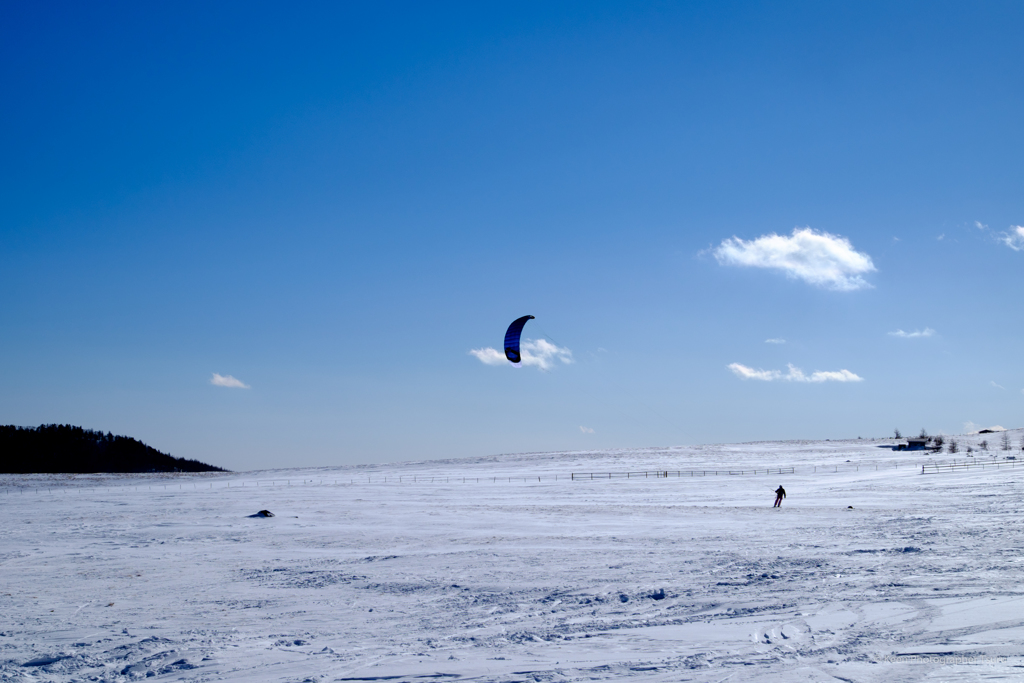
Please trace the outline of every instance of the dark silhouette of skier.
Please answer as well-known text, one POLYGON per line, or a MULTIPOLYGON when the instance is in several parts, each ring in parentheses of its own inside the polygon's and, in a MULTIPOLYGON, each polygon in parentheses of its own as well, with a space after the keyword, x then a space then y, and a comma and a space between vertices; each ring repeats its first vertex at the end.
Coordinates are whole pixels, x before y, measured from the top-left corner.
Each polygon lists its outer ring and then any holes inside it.
POLYGON ((780 507, 782 501, 786 496, 786 492, 784 488, 780 485, 778 489, 775 492, 777 496, 773 507, 780 507))

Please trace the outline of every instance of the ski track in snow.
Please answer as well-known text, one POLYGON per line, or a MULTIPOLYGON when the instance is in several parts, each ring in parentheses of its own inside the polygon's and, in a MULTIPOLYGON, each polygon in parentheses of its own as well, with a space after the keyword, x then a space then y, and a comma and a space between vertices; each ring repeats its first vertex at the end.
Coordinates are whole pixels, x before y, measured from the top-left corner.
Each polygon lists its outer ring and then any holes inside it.
MULTIPOLYGON (((1018 511, 1024 487, 1024 464, 921 475, 920 464, 965 457, 879 449, 880 441, 789 442, 582 453, 536 454, 375 466, 194 475, 0 476, 0 681, 614 681, 1007 681, 1024 680, 1024 537, 1018 511), (759 475, 568 480, 568 473, 720 469, 763 469, 759 475), (780 509, 770 507, 780 482, 790 494, 780 509), (795 473, 764 475, 765 468, 794 467, 795 473), (247 517, 265 507, 277 516, 265 519, 247 517)), ((975 457, 988 463, 1002 451, 975 457)))

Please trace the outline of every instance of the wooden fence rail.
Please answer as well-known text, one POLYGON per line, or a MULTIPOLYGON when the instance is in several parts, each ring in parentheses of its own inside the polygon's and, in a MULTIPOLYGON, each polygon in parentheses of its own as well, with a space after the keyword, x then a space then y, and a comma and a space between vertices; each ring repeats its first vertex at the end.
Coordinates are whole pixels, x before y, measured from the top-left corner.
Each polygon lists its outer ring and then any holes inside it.
POLYGON ((702 470, 637 472, 599 473, 571 473, 571 480, 587 480, 621 478, 656 478, 679 477, 692 477, 742 475, 794 474, 794 467, 788 468, 775 468, 760 470, 702 470))
POLYGON ((1004 461, 984 462, 971 462, 940 464, 926 464, 922 465, 921 474, 936 474, 942 472, 966 471, 972 469, 990 469, 1013 468, 1017 466, 1018 460, 1002 460, 1004 461))

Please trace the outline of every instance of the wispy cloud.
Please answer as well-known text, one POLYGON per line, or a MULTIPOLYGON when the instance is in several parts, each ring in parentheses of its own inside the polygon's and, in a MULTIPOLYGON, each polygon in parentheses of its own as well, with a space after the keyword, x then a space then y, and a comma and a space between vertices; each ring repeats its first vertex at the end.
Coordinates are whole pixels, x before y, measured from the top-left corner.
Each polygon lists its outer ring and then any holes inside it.
MULTIPOLYGON (((1016 225, 1018 226, 1010 225, 1007 231, 1001 232, 986 232, 991 238, 1015 251, 1024 251, 1024 226, 1016 225)), ((975 227, 982 231, 989 231, 989 226, 981 223, 980 221, 975 221, 975 227)))
POLYGON ((522 364, 528 366, 536 366, 543 370, 547 370, 554 366, 556 360, 564 364, 570 364, 574 362, 571 350, 564 347, 559 347, 543 339, 538 340, 528 340, 521 343, 522 364))
POLYGON ((794 381, 815 383, 831 381, 842 382, 858 382, 863 381, 863 378, 845 369, 834 371, 816 371, 807 377, 799 369, 789 364, 789 372, 785 378, 794 381))
POLYGON ((1010 230, 999 235, 998 240, 1015 251, 1020 251, 1024 250, 1024 226, 1010 226, 1010 230))
POLYGON ((765 343, 772 344, 785 344, 787 340, 780 338, 770 338, 765 340, 765 343))
POLYGON ((800 369, 788 363, 788 372, 784 374, 778 370, 764 370, 751 368, 738 363, 732 363, 726 367, 742 379, 752 379, 764 381, 786 381, 812 383, 819 383, 831 381, 842 382, 855 382, 864 381, 861 377, 845 369, 837 371, 816 371, 808 376, 800 369))
POLYGON ((1002 389, 1000 390, 1005 390, 1005 388, 994 381, 990 381, 990 385, 995 388, 1002 389))
POLYGON ((595 430, 592 428, 580 425, 579 428, 582 433, 589 434, 594 434, 595 430))
POLYGON ((727 367, 736 375, 743 379, 753 379, 765 381, 772 381, 782 378, 781 372, 777 370, 764 370, 756 369, 737 363, 730 363, 727 367))
POLYGON ((861 276, 876 269, 869 255, 854 250, 850 241, 846 238, 807 228, 795 228, 791 236, 782 236, 774 233, 749 241, 734 237, 725 240, 712 252, 721 265, 745 266, 780 270, 788 277, 798 279, 823 288, 841 291, 849 291, 872 287, 861 276))
POLYGON ((247 389, 252 388, 231 375, 223 376, 217 373, 213 373, 209 383, 215 386, 230 388, 235 388, 247 389))
MULTIPOLYGON (((543 339, 538 340, 525 340, 520 343, 521 361, 519 365, 536 367, 542 370, 548 370, 555 366, 558 361, 564 364, 570 364, 574 362, 571 350, 567 348, 557 346, 543 339)), ((487 347, 479 349, 470 350, 469 353, 485 364, 492 365, 512 364, 508 361, 503 352, 493 348, 487 347)))
POLYGON ((924 330, 916 330, 912 332, 906 332, 901 329, 887 333, 891 336, 902 338, 924 338, 933 336, 936 332, 934 329, 926 327, 924 330))
POLYGON ((485 348, 469 350, 469 354, 474 356, 483 363, 489 365, 501 365, 509 362, 504 354, 496 349, 489 347, 485 348))

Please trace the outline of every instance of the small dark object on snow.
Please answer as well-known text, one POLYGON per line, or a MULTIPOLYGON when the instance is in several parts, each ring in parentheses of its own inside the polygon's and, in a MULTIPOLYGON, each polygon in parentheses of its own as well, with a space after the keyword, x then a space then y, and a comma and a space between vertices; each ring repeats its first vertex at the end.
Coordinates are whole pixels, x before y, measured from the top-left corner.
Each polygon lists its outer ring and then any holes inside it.
POLYGON ((849 508, 847 509, 854 509, 852 505, 851 505, 847 507, 849 508))
POLYGON ((59 655, 54 656, 42 656, 31 660, 20 665, 24 667, 37 667, 46 666, 60 661, 66 657, 59 655))
POLYGON ((253 518, 267 518, 276 516, 268 510, 262 510, 248 517, 253 518))
POLYGON ((663 588, 662 588, 652 593, 649 597, 655 600, 662 600, 666 598, 666 594, 663 588))

